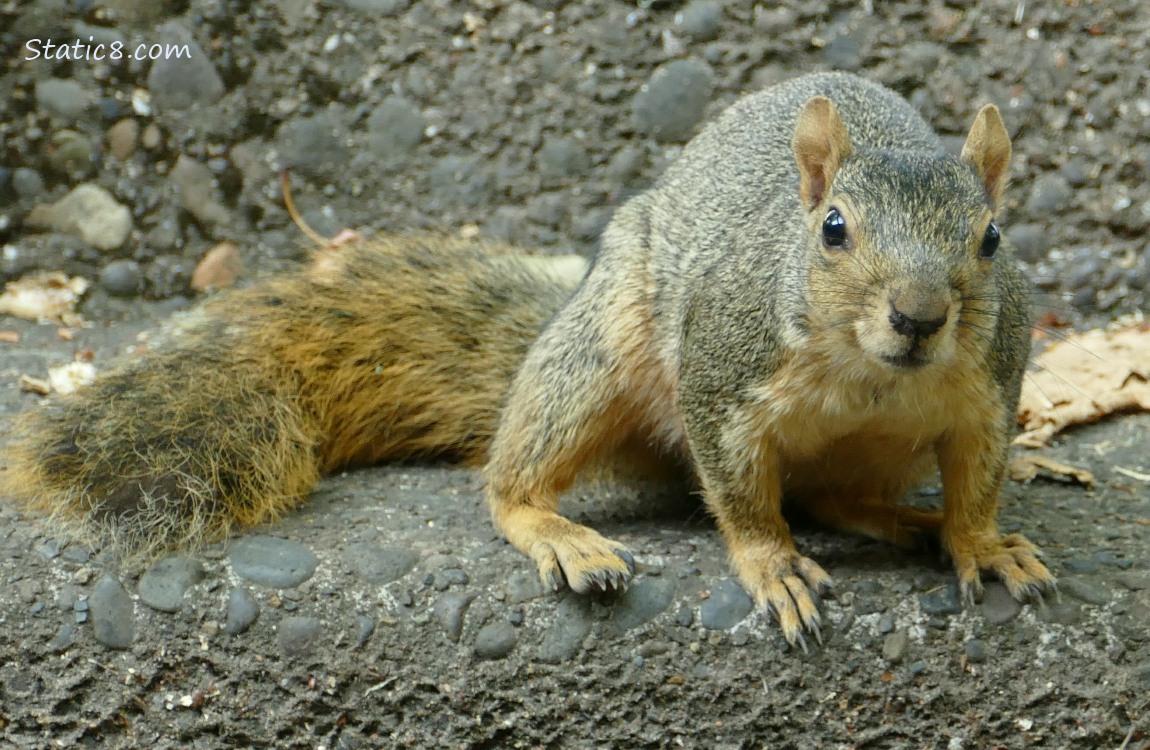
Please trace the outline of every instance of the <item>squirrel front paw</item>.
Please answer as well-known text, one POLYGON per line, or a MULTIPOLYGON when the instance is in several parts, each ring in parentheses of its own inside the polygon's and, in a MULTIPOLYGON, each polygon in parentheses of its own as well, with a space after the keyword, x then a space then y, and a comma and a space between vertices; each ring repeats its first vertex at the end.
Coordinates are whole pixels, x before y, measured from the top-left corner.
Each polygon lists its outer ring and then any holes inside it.
POLYGON ((600 592, 622 590, 635 574, 635 564, 633 556, 623 544, 604 537, 592 529, 573 522, 557 514, 535 509, 525 508, 507 517, 502 524, 502 530, 509 540, 536 563, 544 585, 557 592, 565 586, 578 593, 600 592))
POLYGON ((732 562, 741 581, 759 606, 764 606, 774 613, 788 642, 793 646, 797 645, 807 652, 806 633, 810 632, 821 645, 821 618, 812 592, 821 595, 833 589, 833 580, 817 563, 799 554, 791 545, 764 543, 739 546, 731 550, 732 562))
POLYGON ((985 570, 994 572, 1003 582, 1012 596, 1019 601, 1042 601, 1045 594, 1057 594, 1056 579, 1039 559, 1039 549, 1020 534, 1000 535, 997 531, 975 536, 952 536, 945 541, 957 569, 963 597, 970 605, 981 600, 983 589, 979 572, 985 570))

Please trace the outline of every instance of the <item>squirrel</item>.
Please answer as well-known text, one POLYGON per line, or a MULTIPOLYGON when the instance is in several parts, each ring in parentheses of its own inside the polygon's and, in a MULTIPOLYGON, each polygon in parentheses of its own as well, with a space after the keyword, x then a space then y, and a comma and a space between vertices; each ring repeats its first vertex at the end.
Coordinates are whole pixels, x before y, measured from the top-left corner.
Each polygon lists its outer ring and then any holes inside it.
POLYGON ((788 642, 806 647, 807 634, 821 641, 818 596, 832 586, 827 572, 798 551, 782 513, 784 498, 824 524, 908 546, 934 536, 953 559, 965 598, 981 595, 980 571, 994 572, 1017 599, 1040 598, 1056 585, 1034 545, 1019 534, 1000 534, 995 516, 1029 344, 1030 289, 997 225, 1012 152, 998 108, 980 109, 957 158, 905 100, 879 84, 846 73, 807 74, 742 98, 694 138, 650 189, 626 201, 609 221, 589 271, 578 258, 546 258, 460 240, 423 237, 364 242, 320 253, 308 268, 209 300, 153 349, 102 374, 93 386, 21 418, 4 473, 7 493, 88 533, 147 554, 221 536, 232 528, 271 520, 303 501, 319 476, 340 467, 442 455, 483 469, 493 521, 504 537, 535 562, 544 583, 581 592, 618 589, 635 574, 634 557, 623 545, 558 515, 559 497, 590 470, 634 459, 688 467, 728 547, 732 568, 756 603, 773 611, 788 642), (899 505, 901 497, 936 469, 942 474, 944 508, 932 512, 899 505))

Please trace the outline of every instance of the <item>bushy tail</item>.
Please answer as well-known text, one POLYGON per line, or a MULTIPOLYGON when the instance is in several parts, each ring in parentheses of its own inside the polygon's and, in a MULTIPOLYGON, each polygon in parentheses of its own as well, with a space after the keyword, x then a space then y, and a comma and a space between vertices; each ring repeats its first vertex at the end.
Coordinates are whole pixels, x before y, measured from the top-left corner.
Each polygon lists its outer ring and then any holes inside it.
POLYGON ((571 292, 586 267, 581 261, 540 259, 434 236, 355 244, 320 254, 310 267, 214 298, 176 324, 156 346, 103 372, 93 385, 17 417, 7 452, 3 491, 23 506, 49 515, 67 536, 111 549, 122 561, 139 562, 167 550, 190 547, 226 536, 231 529, 274 520, 304 500, 322 474, 344 466, 439 454, 474 464, 483 461, 509 381, 535 335, 571 292))

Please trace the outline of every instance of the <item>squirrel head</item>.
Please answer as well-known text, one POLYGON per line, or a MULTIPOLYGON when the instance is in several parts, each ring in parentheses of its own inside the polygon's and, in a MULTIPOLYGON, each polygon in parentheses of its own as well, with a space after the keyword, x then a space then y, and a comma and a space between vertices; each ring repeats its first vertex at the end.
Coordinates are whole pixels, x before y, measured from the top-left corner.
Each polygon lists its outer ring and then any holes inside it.
POLYGON ((1012 262, 999 251, 1000 235, 994 218, 1001 205, 1011 151, 1010 140, 997 107, 988 104, 978 113, 959 158, 941 153, 855 146, 834 104, 823 96, 808 100, 797 119, 792 145, 800 176, 798 198, 805 213, 806 293, 808 331, 828 335, 839 352, 845 342, 873 366, 890 371, 912 371, 948 365, 959 352, 988 349, 1001 303, 995 277, 997 264, 1012 262))

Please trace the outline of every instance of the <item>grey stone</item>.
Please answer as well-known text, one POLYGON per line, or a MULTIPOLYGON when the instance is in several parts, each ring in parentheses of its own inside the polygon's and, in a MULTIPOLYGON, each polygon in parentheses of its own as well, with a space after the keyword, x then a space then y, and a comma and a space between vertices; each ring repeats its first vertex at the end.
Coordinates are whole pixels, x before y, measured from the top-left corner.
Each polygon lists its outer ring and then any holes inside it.
POLYGON ((754 608, 751 598, 735 580, 727 578, 720 581, 712 587, 710 597, 700 606, 700 624, 705 628, 713 630, 725 630, 733 627, 743 620, 754 608))
POLYGON ((1120 573, 1115 576, 1115 580, 1124 587, 1132 591, 1138 591, 1150 589, 1150 571, 1129 571, 1120 573))
POLYGON ((307 655, 314 651, 318 643, 319 638, 322 633, 322 624, 317 618, 306 616, 291 616, 286 618, 280 623, 277 638, 278 646, 285 656, 294 657, 307 655))
POLYGON ((675 623, 681 627, 689 627, 693 624, 694 618, 694 614, 692 608, 684 603, 677 609, 675 616, 675 623))
POLYGON ((119 204, 106 189, 93 183, 82 183, 54 203, 34 207, 27 219, 30 224, 49 228, 59 232, 76 236, 100 250, 109 251, 122 247, 134 225, 129 209, 119 204))
POLYGON ((976 664, 986 662, 988 655, 986 644, 982 640, 976 639, 972 639, 964 644, 964 652, 968 662, 976 664))
POLYGON ((1113 595, 1110 588, 1096 581, 1090 581, 1079 578, 1062 578, 1059 582, 1059 589, 1062 593, 1085 603, 1102 606, 1110 602, 1113 595))
POLYGON ((1008 238, 1015 248, 1017 256, 1023 260, 1032 262, 1044 259, 1050 249, 1049 232, 1047 228, 1039 224, 1020 224, 1009 227, 1006 232, 1008 238))
POLYGON ((215 180, 215 176, 209 167, 181 153, 173 167, 169 177, 175 187, 184 208, 198 220, 207 224, 219 224, 228 223, 229 213, 221 202, 215 180))
POLYGON ((374 18, 395 16, 407 9, 410 4, 410 0, 336 0, 342 5, 352 10, 374 18))
POLYGON ((344 170, 350 158, 349 133, 338 111, 327 110, 310 117, 296 118, 282 125, 277 132, 277 141, 283 166, 313 177, 334 178, 344 170))
POLYGON ((648 622, 666 609, 672 601, 675 587, 673 582, 667 579, 645 577, 633 583, 624 593, 619 596, 612 609, 611 623, 615 631, 619 633, 635 628, 648 622))
POLYGON ((94 97, 75 81, 68 79, 45 78, 36 82, 35 93, 37 104, 43 111, 70 122, 80 117, 94 102, 94 97))
POLYGON ((548 138, 541 146, 537 155, 537 162, 541 172, 545 177, 556 178, 562 178, 577 175, 586 170, 590 163, 586 150, 579 142, 572 138, 548 138))
POLYGON ((357 543, 348 547, 344 554, 344 559, 358 577, 369 583, 379 585, 386 584, 400 579, 414 568, 420 557, 414 550, 403 547, 380 547, 370 543, 357 543))
POLYGON ((919 598, 920 607, 927 615, 953 615, 961 613, 962 609, 957 584, 951 583, 933 592, 921 594, 919 598))
POLYGON ((675 24, 683 34, 695 41, 708 41, 715 38, 719 32, 722 19, 722 5, 714 0, 694 0, 674 16, 675 24))
POLYGON ((38 552, 44 559, 49 560, 56 558, 61 554, 63 544, 58 540, 53 538, 47 540, 38 547, 38 552))
POLYGON ((896 631, 886 635, 883 642, 882 651, 883 658, 892 664, 898 664, 903 661, 909 649, 909 635, 904 631, 896 631))
POLYGON ((1069 207, 1070 201, 1073 194, 1072 190, 1066 179, 1057 173, 1045 173, 1036 178, 1026 205, 1026 210, 1035 220, 1043 220, 1051 218, 1050 214, 1062 211, 1069 207))
POLYGON ((99 280, 101 287, 112 296, 129 298, 135 296, 140 292, 143 282, 142 271, 139 264, 133 260, 117 260, 108 264, 101 270, 99 280))
POLYGON ((453 593, 442 596, 433 607, 433 612, 436 618, 443 627, 448 640, 457 643, 460 639, 467 610, 475 597, 475 593, 453 593))
POLYGON ((92 139, 84 133, 75 130, 63 129, 52 134, 46 156, 46 161, 53 171, 77 179, 83 179, 92 173, 97 163, 96 150, 92 139))
POLYGON ((507 622, 497 621, 488 624, 481 628, 477 634, 473 646, 473 650, 476 657, 486 660, 495 660, 504 658, 513 650, 518 637, 515 628, 507 622))
POLYGON ((556 606, 554 624, 543 634, 537 654, 540 661, 548 663, 560 663, 572 659, 581 651, 583 642, 590 633, 593 621, 591 603, 586 597, 569 594, 556 606))
POLYGON ((356 643, 358 648, 362 648, 366 644, 373 634, 375 629, 375 623, 374 619, 366 615, 356 615, 356 627, 357 631, 356 638, 356 643))
POLYGON ((226 608, 226 618, 224 628, 225 633, 232 635, 243 633, 253 624, 260 614, 260 608, 258 602, 247 588, 238 588, 230 590, 226 608))
POLYGON ((48 645, 49 650, 55 653, 62 653, 76 643, 76 624, 65 622, 60 627, 55 635, 48 645))
POLYGON ((894 617, 889 613, 884 613, 880 618, 877 624, 877 628, 879 633, 884 635, 892 632, 895 627, 894 617))
POLYGON ((999 582, 991 582, 985 585, 983 599, 979 606, 983 616, 989 623, 998 624, 1007 622, 1015 618, 1021 612, 1022 604, 1014 598, 1003 584, 999 582))
POLYGON ((506 585, 507 599, 507 604, 521 604, 544 595, 546 592, 538 574, 533 571, 519 570, 512 574, 509 578, 506 585))
POLYGON ((147 570, 140 579, 138 587, 138 595, 143 602, 154 609, 166 612, 175 612, 181 608, 186 590, 203 578, 203 568, 199 561, 183 555, 176 555, 158 561, 147 570))
POLYGON ((148 76, 147 83, 153 102, 161 111, 182 110, 198 105, 210 105, 215 103, 224 95, 225 87, 208 54, 198 44, 189 30, 177 22, 169 22, 160 26, 154 38, 156 43, 167 45, 187 45, 189 56, 164 56, 154 61, 148 76))
POLYGON ((31 200, 40 196, 44 191, 45 187, 44 182, 39 173, 32 169, 24 167, 13 169, 12 176, 12 187, 18 196, 26 200, 31 200))
POLYGON ((384 100, 370 115, 367 122, 369 147, 377 156, 390 159, 403 156, 423 140, 426 127, 426 122, 417 105, 402 97, 392 96, 384 100))
POLYGON ((1062 561, 1062 567, 1066 572, 1076 574, 1085 574, 1087 575, 1097 573, 1102 569, 1096 561, 1082 558, 1073 558, 1062 561))
POLYGON ((455 585, 466 585, 470 583, 470 579, 466 572, 458 568, 449 568, 436 572, 433 576, 433 587, 439 591, 444 591, 455 585))
POLYGON ((688 139, 701 119, 712 94, 713 86, 711 68, 703 62, 692 60, 676 60, 658 67, 636 95, 632 103, 634 124, 638 130, 664 142, 680 142, 688 139))
POLYGON ((240 540, 233 546, 229 558, 232 566, 237 574, 249 580, 262 585, 278 588, 292 588, 311 578, 318 564, 318 558, 311 550, 295 542, 270 536, 255 535, 240 540))
POLYGON ((109 648, 125 649, 131 646, 134 640, 134 606, 131 598, 116 578, 105 576, 96 584, 88 601, 94 634, 97 640, 109 648))
POLYGON ((1046 622, 1064 625, 1078 625, 1084 620, 1084 614, 1081 605, 1063 600, 1065 601, 1055 602, 1037 609, 1037 614, 1040 619, 1046 622))

